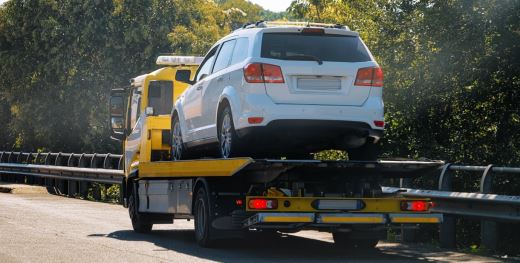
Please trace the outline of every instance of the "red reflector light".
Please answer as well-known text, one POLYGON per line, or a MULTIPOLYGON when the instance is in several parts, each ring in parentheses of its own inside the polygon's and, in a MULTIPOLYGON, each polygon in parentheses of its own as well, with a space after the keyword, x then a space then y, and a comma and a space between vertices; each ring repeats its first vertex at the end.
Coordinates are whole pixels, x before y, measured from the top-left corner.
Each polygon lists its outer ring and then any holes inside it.
POLYGON ((243 200, 241 199, 236 199, 236 205, 241 206, 243 205, 243 200))
POLYGON ((374 125, 377 127, 384 127, 385 123, 384 121, 374 121, 374 125))
POLYGON ((275 65, 260 63, 254 63, 244 66, 244 77, 247 83, 284 83, 284 79, 281 68, 279 66, 275 65))
POLYGON ((257 124, 262 123, 264 118, 262 117, 249 117, 248 119, 248 123, 251 124, 257 124))
POLYGON ((431 203, 426 201, 402 201, 401 204, 401 210, 406 211, 410 211, 421 212, 428 211, 431 205, 431 203))
POLYGON ((267 209, 276 209, 277 207, 277 200, 267 199, 250 199, 248 203, 248 207, 251 209, 260 209, 258 210, 267 209))
POLYGON ((318 28, 304 28, 302 31, 303 34, 323 34, 325 33, 324 29, 318 28))
POLYGON ((369 67, 367 68, 360 68, 357 73, 356 78, 354 85, 359 86, 367 86, 382 87, 383 85, 383 79, 384 77, 382 69, 378 67, 369 67))

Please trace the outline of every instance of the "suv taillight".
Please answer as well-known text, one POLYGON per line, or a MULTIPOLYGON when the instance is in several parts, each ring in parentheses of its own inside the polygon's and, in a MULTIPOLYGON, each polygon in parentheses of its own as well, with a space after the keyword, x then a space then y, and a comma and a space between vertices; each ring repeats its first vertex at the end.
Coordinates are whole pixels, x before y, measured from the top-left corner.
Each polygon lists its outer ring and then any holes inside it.
POLYGON ((367 86, 382 87, 383 85, 383 72, 381 68, 377 67, 370 67, 366 68, 362 68, 358 70, 356 78, 354 85, 357 86, 367 86))
POLYGON ((245 66, 244 69, 244 75, 246 82, 251 83, 284 83, 284 80, 281 68, 279 66, 275 65, 260 63, 253 63, 245 66))

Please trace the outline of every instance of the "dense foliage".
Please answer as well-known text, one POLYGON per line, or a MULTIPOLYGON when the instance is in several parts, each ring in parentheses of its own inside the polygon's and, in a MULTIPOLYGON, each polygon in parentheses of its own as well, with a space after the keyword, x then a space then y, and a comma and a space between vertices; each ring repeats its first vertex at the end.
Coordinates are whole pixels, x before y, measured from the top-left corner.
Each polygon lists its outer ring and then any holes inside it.
POLYGON ((244 0, 232 0, 215 2, 211 0, 103 0, 97 1, 57 0, 10 0, 0 7, 0 119, 2 125, 0 131, 0 149, 34 151, 41 149, 68 152, 118 152, 118 145, 109 140, 107 109, 109 89, 128 85, 130 78, 156 69, 155 60, 159 54, 170 53, 203 55, 216 40, 246 22, 259 20, 261 16, 274 16, 276 15, 244 0))

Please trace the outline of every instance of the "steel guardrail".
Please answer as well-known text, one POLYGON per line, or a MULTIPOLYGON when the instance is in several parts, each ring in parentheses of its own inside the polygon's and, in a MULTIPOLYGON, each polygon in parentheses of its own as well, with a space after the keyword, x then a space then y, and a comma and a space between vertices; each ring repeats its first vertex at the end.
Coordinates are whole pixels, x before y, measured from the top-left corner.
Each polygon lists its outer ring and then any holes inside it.
POLYGON ((79 154, 73 153, 46 153, 8 152, 2 151, 0 154, 0 173, 4 174, 19 175, 66 180, 69 180, 110 184, 117 184, 121 183, 124 176, 122 169, 123 165, 123 156, 119 154, 100 154, 94 153, 90 154, 86 153, 79 154))
MULTIPOLYGON (((444 220, 440 227, 439 237, 441 247, 448 248, 456 248, 456 236, 457 218, 467 218, 480 219, 481 231, 481 243, 484 247, 494 250, 498 247, 499 233, 499 227, 498 222, 507 222, 520 223, 520 196, 516 195, 498 195, 492 193, 493 187, 493 183, 496 174, 520 175, 520 167, 501 167, 490 164, 486 166, 475 166, 447 163, 442 168, 439 175, 437 189, 428 190, 422 189, 413 189, 412 181, 403 177, 400 181, 400 188, 393 188, 385 187, 383 190, 388 192, 397 191, 405 196, 416 197, 423 197, 432 199, 435 204, 431 211, 440 212, 444 214, 444 220), (480 179, 479 192, 456 192, 453 188, 453 172, 460 172, 481 173, 480 179)), ((402 232, 412 237, 406 238, 403 233, 403 240, 408 239, 413 242, 413 235, 406 231, 402 232)))

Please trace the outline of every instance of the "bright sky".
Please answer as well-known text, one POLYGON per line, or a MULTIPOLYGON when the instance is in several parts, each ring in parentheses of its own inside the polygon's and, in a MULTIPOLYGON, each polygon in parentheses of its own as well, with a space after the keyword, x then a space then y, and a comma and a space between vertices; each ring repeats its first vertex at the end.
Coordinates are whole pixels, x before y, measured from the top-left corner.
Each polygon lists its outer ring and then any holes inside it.
POLYGON ((293 0, 247 0, 253 3, 257 4, 261 6, 265 9, 267 9, 271 11, 278 12, 285 11, 290 5, 293 0))

